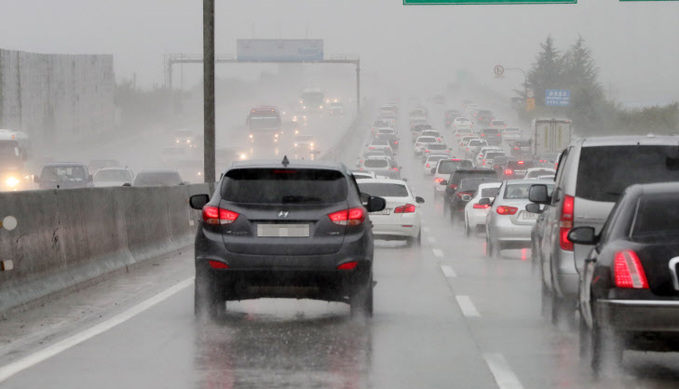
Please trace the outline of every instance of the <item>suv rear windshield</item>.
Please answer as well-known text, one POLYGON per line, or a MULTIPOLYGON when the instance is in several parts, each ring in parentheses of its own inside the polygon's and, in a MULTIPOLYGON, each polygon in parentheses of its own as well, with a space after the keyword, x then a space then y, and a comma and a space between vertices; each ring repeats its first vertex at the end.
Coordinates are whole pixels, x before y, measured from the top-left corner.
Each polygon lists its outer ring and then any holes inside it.
POLYGON ((364 166, 367 168, 385 168, 389 166, 388 160, 384 159, 366 159, 364 162, 364 166))
POLYGON ((467 169, 473 167, 472 162, 468 160, 441 160, 438 164, 438 174, 449 174, 459 169, 467 169))
POLYGON ((245 169, 235 169, 228 171, 222 181, 221 190, 222 198, 226 201, 247 204, 281 204, 310 203, 317 204, 336 203, 347 199, 347 180, 341 172, 334 170, 313 169, 257 168, 245 169))
POLYGON ((578 170, 576 196, 589 200, 615 202, 626 187, 635 184, 671 181, 679 181, 679 148, 675 145, 626 145, 620 146, 582 147, 578 170))
POLYGON ((674 194, 663 194, 661 195, 649 195, 645 196, 640 199, 634 223, 632 227, 632 238, 636 241, 651 241, 656 242, 671 241, 675 241, 679 235, 679 198, 674 194))
POLYGON ((497 180, 497 173, 493 170, 474 170, 472 171, 459 171, 455 172, 452 176, 452 180, 450 183, 459 185, 462 180, 467 178, 488 177, 493 179, 492 181, 497 180))

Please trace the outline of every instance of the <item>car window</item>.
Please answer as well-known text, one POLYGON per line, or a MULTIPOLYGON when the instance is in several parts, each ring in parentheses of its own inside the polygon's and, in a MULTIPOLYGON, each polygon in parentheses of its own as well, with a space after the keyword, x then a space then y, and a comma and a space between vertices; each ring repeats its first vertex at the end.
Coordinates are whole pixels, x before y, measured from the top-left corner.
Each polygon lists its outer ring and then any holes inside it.
POLYGON ((483 188, 481 191, 481 197, 493 197, 497 196, 499 189, 500 188, 483 188))
POLYGON ((441 160, 438 165, 438 174, 449 174, 459 169, 473 168, 473 166, 471 162, 467 160, 460 160, 456 161, 450 160, 441 160))
POLYGON ((341 172, 334 170, 312 169, 285 169, 249 168, 247 169, 235 169, 228 171, 222 181, 221 188, 222 198, 226 201, 247 204, 259 204, 334 203, 346 200, 348 191, 347 181, 341 172))
POLYGON ((364 166, 367 168, 384 168, 389 166, 388 160, 384 159, 368 159, 364 161, 364 166))
POLYGON ((636 209, 636 213, 631 231, 631 236, 634 241, 652 241, 657 242, 676 241, 679 236, 679 198, 673 194, 663 194, 661 195, 647 195, 640 198, 636 209))
POLYGON ((578 168, 576 196, 590 200, 612 202, 616 201, 625 188, 635 183, 647 183, 667 181, 679 181, 679 157, 676 145, 668 146, 627 145, 623 146, 582 147, 578 168), (579 183, 596 183, 596 185, 588 185, 579 183))
POLYGON ((405 185, 401 184, 391 183, 359 182, 359 187, 362 193, 367 193, 373 196, 400 197, 408 197, 409 195, 408 191, 405 185))
MULTIPOLYGON (((528 199, 530 187, 535 184, 529 183, 508 183, 505 187, 503 197, 506 199, 528 199)), ((554 187, 555 186, 551 184, 547 184, 548 192, 548 196, 551 196, 554 187)))

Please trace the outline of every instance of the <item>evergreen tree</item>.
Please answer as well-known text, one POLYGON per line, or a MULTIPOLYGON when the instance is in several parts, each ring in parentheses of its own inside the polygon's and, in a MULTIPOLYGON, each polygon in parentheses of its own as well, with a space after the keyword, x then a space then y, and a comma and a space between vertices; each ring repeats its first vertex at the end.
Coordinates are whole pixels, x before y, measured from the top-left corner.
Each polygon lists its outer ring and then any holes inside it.
POLYGON ((606 101, 602 87, 598 80, 598 70, 591 55, 591 51, 586 46, 583 38, 580 36, 563 57, 563 82, 564 88, 569 89, 571 93, 570 105, 566 110, 568 117, 572 119, 578 128, 586 129, 600 126, 602 120, 600 107, 604 105, 606 101))
POLYGON ((560 89, 563 75, 562 57, 555 47, 552 37, 548 36, 544 43, 541 44, 542 51, 538 54, 536 60, 528 74, 527 79, 528 87, 534 90, 536 102, 537 105, 544 105, 545 93, 546 89, 560 89))

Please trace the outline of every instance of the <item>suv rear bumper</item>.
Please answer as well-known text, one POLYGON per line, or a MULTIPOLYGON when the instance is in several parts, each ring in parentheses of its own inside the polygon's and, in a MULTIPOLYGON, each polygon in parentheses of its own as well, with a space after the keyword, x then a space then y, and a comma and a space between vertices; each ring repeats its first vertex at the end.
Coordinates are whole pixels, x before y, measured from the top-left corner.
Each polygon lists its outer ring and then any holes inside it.
POLYGON ((598 324, 602 327, 622 331, 644 331, 675 332, 679 333, 679 301, 655 300, 612 300, 606 299, 595 301, 594 306, 598 324))

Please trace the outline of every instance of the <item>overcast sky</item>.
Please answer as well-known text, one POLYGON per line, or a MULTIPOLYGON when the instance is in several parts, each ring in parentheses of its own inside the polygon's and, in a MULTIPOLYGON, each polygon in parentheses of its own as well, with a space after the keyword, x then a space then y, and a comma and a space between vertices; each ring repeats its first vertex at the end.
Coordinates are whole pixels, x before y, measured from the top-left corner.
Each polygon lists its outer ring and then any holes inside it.
MULTIPOLYGON (((324 40, 326 57, 336 54, 360 55, 365 74, 377 74, 383 81, 434 88, 454 79, 457 69, 467 69, 481 81, 505 91, 517 87, 522 80, 520 73, 508 73, 503 80, 494 80, 492 70, 495 65, 528 68, 533 61, 542 41, 551 33, 558 48, 565 49, 582 35, 592 50, 601 72, 601 80, 608 92, 621 101, 656 101, 679 100, 679 49, 679 2, 620 2, 616 0, 579 0, 577 5, 452 6, 403 6, 400 0, 216 0, 216 44, 218 53, 233 54, 238 38, 318 38, 324 40)), ((114 55, 116 76, 119 80, 137 74, 138 84, 147 86, 163 83, 163 57, 170 53, 202 54, 202 0, 0 0, 0 48, 53 53, 105 53, 114 55)), ((234 69, 218 68, 218 75, 227 76, 234 69)))

